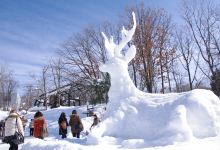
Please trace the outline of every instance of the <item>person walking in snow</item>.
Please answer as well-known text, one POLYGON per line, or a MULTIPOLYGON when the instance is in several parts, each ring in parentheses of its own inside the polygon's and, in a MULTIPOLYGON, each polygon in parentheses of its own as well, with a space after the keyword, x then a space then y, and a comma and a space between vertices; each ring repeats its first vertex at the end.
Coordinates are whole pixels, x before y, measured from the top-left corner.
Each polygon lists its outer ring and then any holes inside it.
POLYGON ((30 132, 30 136, 33 136, 34 128, 34 119, 31 119, 31 121, 29 125, 30 132))
POLYGON ((27 123, 27 118, 26 120, 25 116, 21 116, 22 126, 23 124, 23 126, 24 131, 27 123))
POLYGON ((3 137, 4 133, 3 135, 4 129, 4 122, 5 121, 1 120, 0 125, 0 137, 3 137))
POLYGON ((84 128, 80 118, 79 115, 78 115, 76 110, 73 110, 72 113, 71 117, 70 115, 69 125, 71 126, 71 130, 73 137, 75 137, 79 138, 80 136, 80 132, 83 131, 84 128))
POLYGON ((8 143, 10 144, 9 150, 18 150, 18 146, 15 142, 14 144, 13 138, 16 131, 17 131, 23 135, 24 137, 24 134, 22 122, 16 110, 14 109, 13 108, 10 112, 8 117, 6 118, 5 123, 5 137, 3 137, 8 139, 7 142, 8 143))
POLYGON ((96 126, 100 121, 100 120, 96 114, 94 112, 93 117, 94 117, 93 122, 90 128, 91 131, 92 127, 96 126))
POLYGON ((34 118, 34 137, 42 139, 45 139, 43 138, 48 136, 48 129, 45 117, 44 117, 42 112, 39 111, 35 113, 34 118))
POLYGON ((67 133, 67 126, 69 126, 69 125, 66 118, 66 115, 63 111, 60 116, 58 121, 59 127, 59 136, 60 134, 62 139, 63 139, 67 137, 66 135, 67 133))

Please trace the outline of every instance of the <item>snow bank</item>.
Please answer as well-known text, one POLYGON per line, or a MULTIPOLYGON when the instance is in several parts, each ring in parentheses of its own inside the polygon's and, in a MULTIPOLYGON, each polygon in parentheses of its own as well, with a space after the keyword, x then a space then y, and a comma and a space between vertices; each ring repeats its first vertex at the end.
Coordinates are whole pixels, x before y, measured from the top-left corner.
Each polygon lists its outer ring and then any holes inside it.
POLYGON ((80 144, 72 143, 68 142, 70 141, 62 140, 57 140, 57 139, 52 141, 48 141, 34 138, 36 139, 32 140, 31 140, 22 146, 22 150, 41 150, 45 149, 50 150, 65 150, 78 149, 82 149, 82 147, 80 144))
POLYGON ((219 135, 220 127, 220 105, 218 97, 214 95, 211 91, 205 90, 194 90, 189 92, 178 94, 164 94, 166 95, 147 94, 143 93, 138 95, 135 97, 130 97, 126 99, 120 99, 116 102, 110 102, 107 106, 106 119, 93 131, 92 135, 97 138, 100 139, 99 136, 107 136, 119 138, 128 140, 131 139, 141 139, 136 143, 140 144, 140 141, 147 141, 148 145, 152 146, 159 145, 164 145, 171 144, 178 141, 186 141, 190 140, 194 138, 203 138, 215 136, 219 135))
POLYGON ((0 121, 3 120, 8 116, 9 112, 7 111, 0 111, 0 121))

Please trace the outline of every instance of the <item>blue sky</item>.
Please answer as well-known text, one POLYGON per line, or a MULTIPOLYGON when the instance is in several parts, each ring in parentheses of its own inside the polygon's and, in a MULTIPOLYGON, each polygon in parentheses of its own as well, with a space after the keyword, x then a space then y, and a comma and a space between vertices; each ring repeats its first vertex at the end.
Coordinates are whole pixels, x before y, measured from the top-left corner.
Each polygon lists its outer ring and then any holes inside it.
MULTIPOLYGON (((40 74, 42 66, 46 64, 48 58, 54 55, 54 53, 64 41, 74 33, 79 32, 89 25, 98 25, 107 20, 113 22, 117 20, 119 14, 124 12, 125 5, 126 6, 139 3, 141 0, 0 0, 0 63, 7 63, 16 75, 16 79, 20 82, 21 88, 30 81, 29 74, 31 73, 36 74, 40 74)), ((152 0, 150 1, 143 1, 148 5, 155 7, 161 7, 168 11, 176 20, 179 16, 177 11, 180 0, 152 0)))

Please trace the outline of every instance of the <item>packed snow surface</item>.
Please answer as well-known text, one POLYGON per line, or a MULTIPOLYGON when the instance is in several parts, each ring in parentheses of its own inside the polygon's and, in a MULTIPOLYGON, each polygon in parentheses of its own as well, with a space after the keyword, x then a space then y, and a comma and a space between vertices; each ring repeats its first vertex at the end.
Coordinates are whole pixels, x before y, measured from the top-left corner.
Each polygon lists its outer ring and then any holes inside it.
MULTIPOLYGON (((86 106, 78 107, 62 107, 55 109, 48 110, 43 112, 47 120, 49 127, 49 137, 45 138, 45 140, 36 139, 32 137, 29 137, 29 130, 26 126, 25 135, 25 144, 19 145, 19 149, 26 150, 35 150, 44 149, 51 150, 92 149, 102 149, 106 148, 111 149, 142 149, 151 150, 155 149, 162 150, 193 150, 197 149, 204 150, 210 149, 215 150, 219 150, 220 146, 219 142, 220 138, 218 134, 219 126, 219 99, 211 92, 207 90, 192 90, 194 91, 178 94, 156 95, 149 94, 148 100, 142 100, 135 97, 127 98, 128 102, 121 101, 114 103, 109 103, 107 106, 107 111, 104 110, 104 105, 95 106, 94 110, 102 120, 102 122, 90 132, 89 128, 92 123, 92 117, 87 117, 85 113, 86 111, 86 106), (58 119, 61 112, 66 112, 68 120, 73 109, 76 109, 80 115, 85 128, 81 135, 80 139, 73 138, 69 127, 68 132, 67 139, 62 140, 58 134, 58 119), (86 131, 91 133, 86 137, 86 131), (155 103, 151 101, 155 99, 155 103), (167 98, 170 100, 166 102, 167 98)), ((29 112, 26 116, 29 121, 33 118, 34 112, 29 112)), ((9 149, 7 144, 0 144, 0 149, 3 150, 9 149)), ((5 112, 1 112, 0 119, 4 118, 9 114, 5 112)), ((146 97, 145 93, 143 93, 138 97, 146 97)))

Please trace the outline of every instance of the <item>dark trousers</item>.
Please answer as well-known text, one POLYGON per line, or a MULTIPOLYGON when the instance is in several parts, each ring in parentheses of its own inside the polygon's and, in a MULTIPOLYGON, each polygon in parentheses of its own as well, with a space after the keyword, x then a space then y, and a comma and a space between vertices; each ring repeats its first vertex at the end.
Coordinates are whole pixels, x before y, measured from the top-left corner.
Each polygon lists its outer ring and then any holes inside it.
POLYGON ((75 137, 79 138, 80 137, 80 133, 72 133, 73 137, 75 137))
POLYGON ((30 128, 30 136, 33 136, 34 128, 30 128))
POLYGON ((66 134, 62 134, 61 138, 63 138, 61 139, 67 138, 66 134))
POLYGON ((3 129, 0 129, 0 137, 3 137, 3 129))
POLYGON ((17 145, 12 142, 8 143, 10 144, 9 150, 18 150, 18 145, 17 145))

